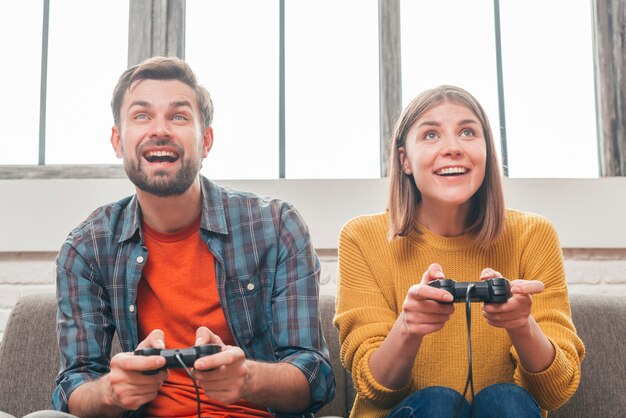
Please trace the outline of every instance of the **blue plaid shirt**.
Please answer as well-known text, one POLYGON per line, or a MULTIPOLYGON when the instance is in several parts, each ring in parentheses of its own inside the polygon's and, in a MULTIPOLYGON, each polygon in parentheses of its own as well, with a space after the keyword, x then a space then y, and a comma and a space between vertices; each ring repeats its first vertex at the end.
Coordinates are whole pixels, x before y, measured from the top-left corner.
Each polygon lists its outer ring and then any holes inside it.
MULTIPOLYGON (((202 200, 201 237, 214 255, 218 291, 228 325, 237 345, 245 352, 247 358, 271 362, 289 362, 302 371, 310 384, 312 406, 302 416, 316 411, 333 398, 335 383, 326 343, 322 334, 318 304, 319 261, 309 239, 308 229, 294 207, 278 199, 264 199, 257 196, 220 187, 201 176, 202 200)), ((143 239, 141 212, 135 195, 98 209, 69 234, 57 257, 57 327, 60 351, 60 370, 52 401, 55 409, 66 411, 70 394, 82 383, 93 380, 108 372, 113 335, 117 333, 123 351, 133 351, 138 344, 137 313, 137 289, 148 255, 143 239)))

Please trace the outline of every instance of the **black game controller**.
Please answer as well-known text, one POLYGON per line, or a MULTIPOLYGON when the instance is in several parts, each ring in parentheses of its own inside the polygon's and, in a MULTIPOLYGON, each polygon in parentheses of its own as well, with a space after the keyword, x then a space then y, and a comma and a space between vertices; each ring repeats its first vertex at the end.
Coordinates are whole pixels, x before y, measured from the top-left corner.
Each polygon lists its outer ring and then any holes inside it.
POLYGON ((453 302, 465 302, 468 286, 474 284, 470 294, 470 299, 473 303, 478 301, 496 303, 503 303, 507 301, 511 295, 510 285, 508 280, 504 278, 492 278, 484 281, 476 282, 456 282, 450 279, 441 279, 430 282, 430 286, 446 290, 453 295, 453 302))
POLYGON ((187 368, 191 368, 196 360, 202 357, 220 352, 221 350, 221 346, 216 344, 204 344, 206 345, 194 346, 189 348, 179 349, 166 349, 150 348, 138 349, 134 351, 135 355, 147 356, 158 355, 164 357, 166 361, 164 368, 150 371, 144 371, 143 374, 155 374, 164 369, 171 368, 183 368, 177 357, 179 357, 187 368))

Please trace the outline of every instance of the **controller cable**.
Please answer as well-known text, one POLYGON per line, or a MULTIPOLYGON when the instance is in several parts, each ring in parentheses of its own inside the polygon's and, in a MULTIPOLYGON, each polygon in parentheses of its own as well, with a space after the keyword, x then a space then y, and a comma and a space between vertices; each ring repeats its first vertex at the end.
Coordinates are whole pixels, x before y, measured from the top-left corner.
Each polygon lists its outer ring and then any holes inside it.
POLYGON ((469 386, 471 390, 472 402, 472 412, 471 416, 474 417, 476 414, 474 400, 474 387, 473 382, 472 359, 471 334, 471 293, 474 288, 474 283, 470 283, 467 288, 466 293, 465 307, 466 309, 466 320, 468 343, 468 373, 462 397, 459 401, 455 409, 454 418, 458 417, 463 400, 466 396, 468 387, 469 386))
POLYGON ((188 369, 186 365, 182 359, 179 353, 175 353, 175 357, 180 364, 183 369, 191 379, 195 388, 197 404, 197 418, 201 418, 201 408, 199 388, 197 384, 197 382, 193 375, 188 369))

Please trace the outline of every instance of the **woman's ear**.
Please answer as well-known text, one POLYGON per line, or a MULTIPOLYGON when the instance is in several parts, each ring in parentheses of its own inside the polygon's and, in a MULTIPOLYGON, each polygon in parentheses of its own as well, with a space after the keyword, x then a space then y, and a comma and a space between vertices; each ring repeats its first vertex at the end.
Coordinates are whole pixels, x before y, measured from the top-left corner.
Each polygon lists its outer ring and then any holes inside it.
POLYGON ((403 147, 399 147, 398 150, 398 156, 402 171, 407 175, 411 175, 412 174, 412 170, 410 166, 410 164, 406 156, 405 148, 403 147))

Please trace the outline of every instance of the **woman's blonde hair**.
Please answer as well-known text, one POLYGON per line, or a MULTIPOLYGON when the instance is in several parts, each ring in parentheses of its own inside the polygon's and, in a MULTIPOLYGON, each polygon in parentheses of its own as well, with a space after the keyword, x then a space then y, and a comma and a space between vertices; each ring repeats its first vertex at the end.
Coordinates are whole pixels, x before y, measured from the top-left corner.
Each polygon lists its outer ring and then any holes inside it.
POLYGON ((478 245, 485 248, 493 244, 501 234, 504 226, 504 201, 501 176, 491 129, 487 116, 479 102, 468 92, 456 86, 444 85, 424 91, 412 100, 403 112, 395 125, 390 142, 389 187, 388 211, 390 220, 388 235, 390 240, 398 236, 405 236, 415 228, 415 218, 416 206, 421 200, 421 194, 415 183, 413 176, 404 173, 400 159, 399 148, 405 146, 407 133, 416 121, 431 108, 443 102, 453 102, 464 106, 474 113, 479 120, 482 127, 486 144, 486 158, 485 177, 480 187, 471 199, 470 209, 466 223, 466 232, 472 234, 478 245))

